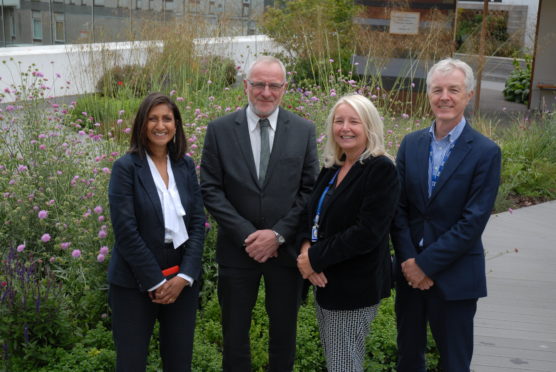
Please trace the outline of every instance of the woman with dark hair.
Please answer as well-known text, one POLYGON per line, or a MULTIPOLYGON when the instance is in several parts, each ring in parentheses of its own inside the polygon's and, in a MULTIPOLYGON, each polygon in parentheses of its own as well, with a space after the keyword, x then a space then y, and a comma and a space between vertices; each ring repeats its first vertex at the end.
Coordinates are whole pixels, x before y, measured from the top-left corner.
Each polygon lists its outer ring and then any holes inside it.
POLYGON ((327 122, 327 141, 324 151, 324 165, 318 178, 307 206, 298 265, 301 275, 315 286, 316 312, 328 372, 360 372, 364 371, 365 343, 372 321, 376 314, 380 300, 390 295, 390 275, 391 263, 388 245, 390 225, 398 202, 400 187, 395 165, 384 149, 383 124, 379 114, 372 102, 362 95, 352 94, 340 98, 330 112, 327 122))
POLYGON ((191 158, 185 155, 187 144, 178 107, 168 97, 158 93, 153 93, 146 97, 141 104, 134 121, 129 152, 114 163, 109 188, 109 200, 115 243, 109 268, 108 280, 110 284, 109 301, 112 311, 112 324, 117 356, 117 371, 145 371, 149 344, 155 322, 159 321, 160 351, 165 372, 190 371, 196 310, 198 305, 199 281, 204 238, 205 215, 194 164, 191 158))

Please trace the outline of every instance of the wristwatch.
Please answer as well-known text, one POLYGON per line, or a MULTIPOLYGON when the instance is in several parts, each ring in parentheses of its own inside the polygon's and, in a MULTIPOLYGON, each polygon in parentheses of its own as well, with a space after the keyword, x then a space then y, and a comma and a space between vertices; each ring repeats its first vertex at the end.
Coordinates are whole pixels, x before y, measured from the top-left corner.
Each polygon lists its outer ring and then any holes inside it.
POLYGON ((272 230, 276 237, 276 239, 279 245, 283 244, 284 242, 285 244, 285 239, 282 235, 277 232, 273 230, 272 230))

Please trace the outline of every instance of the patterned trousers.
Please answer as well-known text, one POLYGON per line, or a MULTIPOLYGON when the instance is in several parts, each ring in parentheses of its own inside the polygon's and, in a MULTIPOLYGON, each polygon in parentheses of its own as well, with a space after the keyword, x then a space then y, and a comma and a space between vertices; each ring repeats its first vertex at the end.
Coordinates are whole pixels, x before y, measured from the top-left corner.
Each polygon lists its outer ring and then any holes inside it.
POLYGON ((328 372, 363 372, 366 353, 365 344, 366 338, 370 331, 370 327, 378 309, 379 304, 355 310, 327 310, 322 308, 316 303, 316 314, 319 327, 321 342, 323 346, 328 372))

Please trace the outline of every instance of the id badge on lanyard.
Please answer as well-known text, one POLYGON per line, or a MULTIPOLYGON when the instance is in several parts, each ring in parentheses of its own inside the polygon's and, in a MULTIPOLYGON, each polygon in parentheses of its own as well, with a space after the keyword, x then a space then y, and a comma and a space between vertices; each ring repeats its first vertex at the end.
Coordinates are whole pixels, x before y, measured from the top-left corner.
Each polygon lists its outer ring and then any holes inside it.
POLYGON ((340 169, 338 169, 324 190, 320 197, 314 219, 313 224, 311 231, 311 242, 314 243, 318 241, 319 218, 320 218, 322 206, 324 200, 328 192, 335 181, 340 169))

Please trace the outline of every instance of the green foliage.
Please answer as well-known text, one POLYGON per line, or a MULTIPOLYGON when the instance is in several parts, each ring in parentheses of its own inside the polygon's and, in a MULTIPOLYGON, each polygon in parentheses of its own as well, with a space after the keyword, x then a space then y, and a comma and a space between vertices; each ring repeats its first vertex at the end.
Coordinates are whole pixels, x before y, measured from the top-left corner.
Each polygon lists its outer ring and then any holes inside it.
POLYGON ((545 122, 531 122, 525 119, 520 126, 506 129, 503 133, 503 140, 501 146, 503 154, 502 169, 502 184, 500 190, 501 198, 521 197, 547 200, 556 198, 556 117, 552 116, 547 118, 545 122))
MULTIPOLYGON (((509 35, 507 30, 508 18, 507 12, 490 12, 486 20, 485 54, 494 56, 509 57, 515 56, 521 54, 518 40, 521 33, 514 35, 509 35)), ((471 53, 477 53, 479 48, 480 38, 483 16, 481 12, 474 10, 462 9, 458 9, 458 19, 456 33, 456 47, 460 52, 471 53)))
POLYGON ((51 271, 49 265, 27 252, 19 252, 13 247, 4 253, 1 268, 0 305, 0 344, 4 345, 4 351, 5 355, 2 359, 8 369, 21 370, 31 370, 49 364, 49 356, 45 351, 52 347, 68 348, 74 340, 75 336, 72 329, 70 317, 62 288, 51 271))
POLYGON ((122 66, 115 66, 104 73, 97 83, 96 88, 101 95, 113 98, 122 95, 124 91, 133 97, 144 97, 150 90, 150 82, 144 79, 145 69, 139 65, 126 65, 122 66))
POLYGON ((286 52, 282 57, 288 64, 288 69, 296 72, 295 80, 302 86, 309 86, 313 84, 321 84, 328 87, 329 76, 345 75, 352 70, 351 56, 355 50, 355 29, 352 20, 361 9, 351 0, 295 0, 282 3, 282 7, 268 8, 263 17, 261 27, 264 33, 268 35, 285 48, 286 52))
POLYGON ((508 78, 505 83, 505 87, 503 91, 504 97, 508 101, 526 104, 527 106, 529 98, 531 81, 532 57, 528 55, 525 58, 525 68, 522 67, 518 59, 513 60, 514 69, 508 78))

